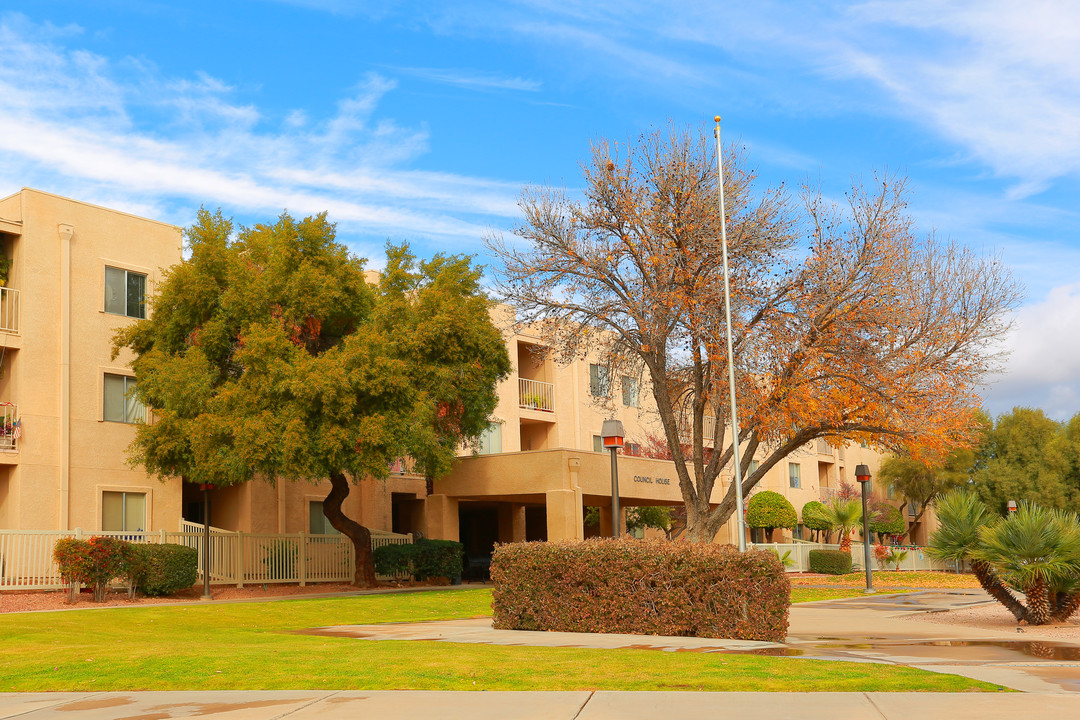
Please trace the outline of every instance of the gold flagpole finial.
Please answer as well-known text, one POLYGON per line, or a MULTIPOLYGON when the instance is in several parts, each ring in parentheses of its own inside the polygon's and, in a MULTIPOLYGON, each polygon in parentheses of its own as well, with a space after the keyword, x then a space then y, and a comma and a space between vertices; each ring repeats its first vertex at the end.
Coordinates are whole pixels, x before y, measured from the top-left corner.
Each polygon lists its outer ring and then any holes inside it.
POLYGON ((718 125, 721 121, 721 117, 720 115, 716 115, 715 117, 714 115, 714 120, 718 125))

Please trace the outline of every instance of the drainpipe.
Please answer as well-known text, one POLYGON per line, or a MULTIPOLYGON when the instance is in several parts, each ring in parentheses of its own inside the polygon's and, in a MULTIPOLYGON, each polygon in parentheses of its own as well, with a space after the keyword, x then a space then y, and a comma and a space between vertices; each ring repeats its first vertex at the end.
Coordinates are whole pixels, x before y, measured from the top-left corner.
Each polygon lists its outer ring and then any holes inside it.
POLYGON ((60 239, 61 271, 60 302, 61 309, 60 376, 60 508, 58 521, 60 530, 67 530, 70 524, 69 507, 70 477, 70 357, 71 335, 71 243, 74 233, 73 225, 59 224, 58 229, 60 239))

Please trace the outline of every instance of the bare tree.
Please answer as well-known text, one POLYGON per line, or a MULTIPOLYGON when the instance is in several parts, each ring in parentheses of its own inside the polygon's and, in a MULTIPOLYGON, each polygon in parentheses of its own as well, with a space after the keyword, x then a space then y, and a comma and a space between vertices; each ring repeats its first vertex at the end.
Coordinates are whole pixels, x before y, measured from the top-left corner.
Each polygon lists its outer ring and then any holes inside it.
MULTIPOLYGON (((743 485, 746 493, 782 458, 815 438, 868 441, 879 447, 941 449, 964 443, 977 400, 974 390, 996 363, 992 340, 1007 328, 1007 314, 1021 295, 1007 268, 957 245, 917 236, 906 207, 904 178, 876 178, 871 188, 855 185, 840 208, 807 187, 795 203, 782 187, 756 191, 742 152, 729 148, 724 157, 743 485), (760 455, 760 466, 749 474, 750 461, 760 455)), ((501 295, 518 308, 522 322, 538 325, 562 359, 595 352, 614 368, 639 368, 648 378, 686 506, 688 537, 710 541, 735 510, 734 486, 712 506, 717 481, 732 461, 731 437, 725 438, 727 372, 716 160, 710 137, 672 129, 651 133, 626 146, 599 141, 584 168, 583 200, 553 188, 527 188, 520 203, 526 220, 515 231, 525 242, 492 236, 488 244, 501 261, 496 280, 501 295)))

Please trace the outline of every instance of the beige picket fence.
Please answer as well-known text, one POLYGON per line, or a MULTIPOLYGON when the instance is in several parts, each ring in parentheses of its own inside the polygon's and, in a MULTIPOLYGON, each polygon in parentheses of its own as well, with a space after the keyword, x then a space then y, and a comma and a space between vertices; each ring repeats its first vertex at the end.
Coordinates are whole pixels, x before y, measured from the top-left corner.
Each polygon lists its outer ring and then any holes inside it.
MULTIPOLYGON (((210 584, 243 586, 250 584, 333 582, 349 582, 354 578, 355 560, 351 542, 343 535, 279 534, 241 533, 210 528, 210 584)), ((180 531, 124 532, 46 531, 0 530, 0 590, 45 590, 62 589, 66 586, 53 559, 53 547, 59 538, 70 537, 111 536, 142 543, 175 543, 195 548, 198 552, 199 583, 203 576, 203 531, 201 525, 182 521, 180 531)), ((412 535, 372 530, 372 548, 390 544, 407 544, 413 541, 412 535)))
MULTIPOLYGON (((763 550, 770 550, 777 553, 781 559, 785 558, 786 570, 790 572, 809 572, 809 553, 813 550, 839 550, 839 544, 814 543, 798 541, 793 543, 753 543, 752 548, 763 550)), ((924 546, 900 546, 892 549, 896 550, 907 551, 907 556, 900 564, 900 571, 926 571, 930 570, 957 571, 956 563, 933 559, 926 555, 924 546)), ((864 550, 862 542, 853 542, 851 548, 854 569, 864 569, 864 550)), ((877 569, 877 564, 871 552, 872 569, 877 569)), ((887 569, 897 570, 896 565, 890 565, 887 569)))

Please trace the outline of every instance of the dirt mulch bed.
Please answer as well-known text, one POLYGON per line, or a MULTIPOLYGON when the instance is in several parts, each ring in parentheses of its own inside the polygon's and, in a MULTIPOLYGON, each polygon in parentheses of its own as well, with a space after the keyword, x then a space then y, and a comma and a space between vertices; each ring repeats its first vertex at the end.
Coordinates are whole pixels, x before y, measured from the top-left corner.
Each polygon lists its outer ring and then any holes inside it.
MULTIPOLYGON (((200 601, 202 594, 201 584, 168 597, 155 598, 139 596, 129 599, 126 591, 109 592, 104 603, 94 603, 92 590, 84 590, 76 604, 68 604, 66 591, 0 592, 0 613, 57 610, 144 606, 200 601)), ((327 583, 302 586, 294 584, 269 584, 265 586, 257 585, 240 588, 233 586, 211 586, 211 593, 215 601, 228 600, 248 600, 267 599, 288 596, 301 596, 334 593, 350 593, 371 592, 371 590, 361 590, 352 585, 327 583)), ((387 590, 414 587, 429 587, 432 583, 405 582, 380 585, 376 590, 387 590)))
POLYGON ((909 618, 918 621, 946 625, 957 625, 993 631, 997 633, 1008 633, 1016 635, 1016 640, 1028 640, 1034 638, 1056 640, 1066 642, 1080 642, 1080 619, 1076 616, 1064 623, 1033 626, 1018 624, 1013 615, 1002 605, 995 603, 946 611, 913 615, 909 618))

